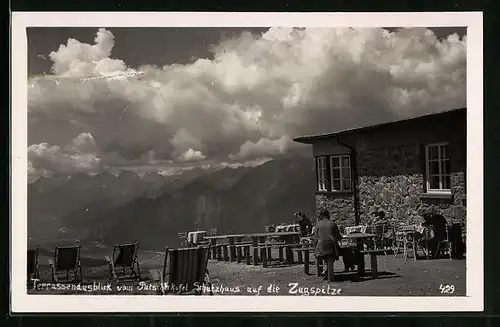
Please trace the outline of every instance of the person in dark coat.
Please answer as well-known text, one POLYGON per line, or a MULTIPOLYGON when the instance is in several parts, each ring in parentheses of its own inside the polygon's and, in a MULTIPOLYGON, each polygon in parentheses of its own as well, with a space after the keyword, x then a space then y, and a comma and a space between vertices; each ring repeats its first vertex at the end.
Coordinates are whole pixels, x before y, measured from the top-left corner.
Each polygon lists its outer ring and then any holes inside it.
POLYGON ((316 245, 315 254, 318 259, 326 261, 327 265, 323 273, 324 276, 326 272, 331 272, 329 279, 333 279, 334 261, 339 259, 340 252, 338 243, 341 239, 341 235, 338 227, 336 223, 330 219, 330 215, 327 209, 322 209, 319 214, 318 221, 315 227, 315 235, 316 245))
POLYGON ((332 220, 330 220, 330 216, 328 210, 322 209, 320 212, 318 221, 315 227, 316 251, 316 256, 323 258, 333 258, 334 260, 338 260, 339 253, 338 252, 338 243, 341 239, 340 231, 336 223, 332 220))
POLYGON ((297 220, 297 224, 299 225, 300 232, 302 237, 305 237, 311 235, 312 228, 312 224, 309 218, 304 214, 300 212, 297 212, 293 215, 295 216, 297 220))

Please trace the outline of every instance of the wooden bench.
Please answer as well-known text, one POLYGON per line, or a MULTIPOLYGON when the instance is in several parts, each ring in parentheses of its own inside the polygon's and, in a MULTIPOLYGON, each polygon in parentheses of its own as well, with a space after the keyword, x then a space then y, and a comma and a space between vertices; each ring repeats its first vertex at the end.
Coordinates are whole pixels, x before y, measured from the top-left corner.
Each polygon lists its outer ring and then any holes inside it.
MULTIPOLYGON (((313 246, 308 246, 310 247, 305 247, 297 248, 293 249, 293 251, 298 253, 298 257, 299 263, 303 263, 304 267, 304 273, 306 274, 310 274, 309 270, 310 266, 310 252, 314 252, 316 248, 313 246)), ((323 260, 318 258, 316 258, 316 274, 318 277, 321 275, 323 266, 323 260)), ((342 249, 346 246, 341 246, 342 249)))
POLYGON ((285 243, 281 242, 266 242, 264 243, 259 243, 258 246, 259 249, 265 248, 267 252, 267 258, 268 260, 272 259, 272 248, 278 248, 279 250, 280 255, 279 257, 281 261, 283 258, 282 250, 285 243))
MULTIPOLYGON (((377 255, 383 255, 389 250, 385 249, 378 249, 376 250, 364 250, 359 252, 360 255, 369 255, 371 262, 371 270, 373 279, 376 279, 378 275, 378 266, 377 255)), ((310 258, 309 253, 314 251, 316 249, 313 247, 305 247, 301 248, 296 248, 292 250, 298 253, 299 257, 299 264, 303 257, 304 273, 309 275, 310 262, 310 258)), ((322 270, 322 266, 323 260, 319 259, 316 259, 316 275, 320 277, 322 270)), ((365 273, 362 271, 358 271, 358 273, 365 273)))
MULTIPOLYGON (((370 256, 371 268, 372 278, 375 279, 378 277, 378 260, 377 256, 380 255, 384 255, 389 250, 385 249, 377 249, 373 250, 363 250, 358 252, 362 255, 368 255, 370 256)), ((360 271, 359 271, 360 274, 364 272, 360 271)))
POLYGON ((278 248, 278 252, 279 256, 278 260, 283 263, 285 257, 287 263, 294 263, 294 259, 292 250, 296 248, 301 247, 301 244, 297 244, 275 243, 261 243, 257 246, 260 249, 263 267, 267 267, 267 260, 271 258, 271 248, 278 248), (284 256, 283 250, 287 250, 284 256))
POLYGON ((234 245, 237 253, 237 262, 240 263, 243 259, 244 256, 245 260, 245 261, 247 265, 251 264, 250 256, 250 252, 251 242, 243 242, 234 245))
POLYGON ((229 257, 229 261, 234 262, 232 261, 237 261, 238 257, 238 252, 237 254, 238 248, 236 245, 249 245, 253 243, 250 241, 240 241, 233 243, 231 240, 228 244, 229 257))
POLYGON ((248 247, 253 243, 249 242, 241 242, 239 243, 231 244, 227 243, 223 244, 217 244, 212 246, 213 250, 213 256, 212 256, 214 260, 223 261, 234 261, 234 259, 229 255, 232 253, 231 248, 235 249, 237 253, 236 258, 235 258, 237 262, 241 262, 242 255, 241 254, 241 248, 244 247, 248 246, 248 247))
POLYGON ((212 247, 216 250, 216 255, 214 259, 216 258, 219 261, 227 261, 229 260, 228 255, 228 244, 217 244, 212 247))
MULTIPOLYGON (((296 248, 292 250, 298 253, 298 259, 299 263, 303 263, 304 265, 304 272, 305 274, 309 274, 310 257, 309 254, 310 252, 315 250, 315 248, 313 247, 304 247, 300 248, 296 248)), ((319 260, 316 260, 318 265, 319 260)))

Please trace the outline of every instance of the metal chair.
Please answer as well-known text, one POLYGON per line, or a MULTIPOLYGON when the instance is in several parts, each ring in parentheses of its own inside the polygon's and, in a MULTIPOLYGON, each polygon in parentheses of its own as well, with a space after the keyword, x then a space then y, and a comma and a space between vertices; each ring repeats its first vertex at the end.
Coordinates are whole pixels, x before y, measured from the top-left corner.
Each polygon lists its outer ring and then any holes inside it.
MULTIPOLYGON (((385 249, 384 244, 385 226, 386 225, 382 223, 378 223, 371 226, 371 231, 375 236, 373 240, 373 249, 385 249)), ((387 255, 387 251, 384 251, 384 254, 387 255)))
POLYGON ((439 255, 439 254, 447 252, 449 259, 452 260, 451 245, 450 239, 449 236, 452 226, 448 224, 446 226, 446 237, 445 239, 438 242, 436 250, 434 254, 435 258, 436 259, 439 255))

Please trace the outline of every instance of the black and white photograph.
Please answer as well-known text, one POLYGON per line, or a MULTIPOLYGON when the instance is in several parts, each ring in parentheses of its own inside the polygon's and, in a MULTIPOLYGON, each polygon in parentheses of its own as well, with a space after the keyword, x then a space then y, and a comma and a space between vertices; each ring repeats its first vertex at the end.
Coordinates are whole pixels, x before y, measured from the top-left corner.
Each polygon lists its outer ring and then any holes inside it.
POLYGON ((431 311, 482 310, 483 292, 482 225, 482 16, 476 13, 382 14, 275 14, 211 14, 137 13, 131 14, 21 13, 13 14, 14 52, 13 64, 12 151, 12 300, 21 311, 299 311, 431 311))

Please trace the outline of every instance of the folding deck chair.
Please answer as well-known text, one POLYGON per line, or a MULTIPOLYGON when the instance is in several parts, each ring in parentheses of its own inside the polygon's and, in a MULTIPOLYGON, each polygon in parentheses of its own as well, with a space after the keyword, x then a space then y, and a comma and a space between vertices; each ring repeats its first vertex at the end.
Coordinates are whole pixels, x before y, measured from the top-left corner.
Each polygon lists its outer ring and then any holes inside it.
POLYGON ((35 249, 28 249, 27 252, 27 279, 28 283, 33 279, 38 279, 40 278, 39 271, 39 262, 38 257, 39 253, 39 249, 38 247, 35 249))
POLYGON ((134 242, 136 243, 126 244, 114 245, 113 253, 111 258, 107 257, 106 258, 109 262, 109 276, 110 280, 114 280, 133 279, 140 280, 140 267, 138 259, 138 254, 139 242, 134 242))
POLYGON ((210 246, 196 247, 176 249, 170 249, 166 248, 163 269, 160 275, 161 285, 167 287, 161 287, 160 294, 165 294, 169 293, 191 295, 202 295, 206 289, 210 295, 213 295, 209 273, 207 267, 210 250, 210 246))
POLYGON ((82 267, 80 257, 81 250, 81 246, 73 246, 61 247, 55 246, 54 259, 50 261, 51 268, 52 272, 53 282, 69 282, 82 282, 82 267), (64 272, 67 274, 61 276, 64 272), (69 278, 72 276, 74 278, 69 278))

